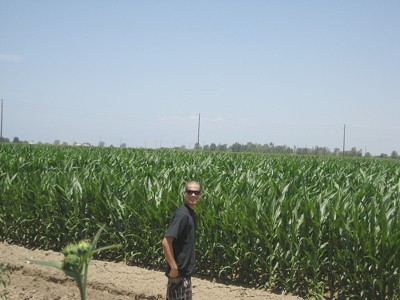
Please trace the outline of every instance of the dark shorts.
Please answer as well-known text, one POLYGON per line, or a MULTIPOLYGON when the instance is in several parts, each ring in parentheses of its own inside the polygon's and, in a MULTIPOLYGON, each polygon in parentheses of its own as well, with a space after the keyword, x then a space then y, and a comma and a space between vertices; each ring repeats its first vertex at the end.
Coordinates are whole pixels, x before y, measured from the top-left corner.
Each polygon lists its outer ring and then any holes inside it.
POLYGON ((191 278, 178 277, 176 278, 168 278, 168 282, 166 299, 169 300, 192 300, 192 293, 191 278))

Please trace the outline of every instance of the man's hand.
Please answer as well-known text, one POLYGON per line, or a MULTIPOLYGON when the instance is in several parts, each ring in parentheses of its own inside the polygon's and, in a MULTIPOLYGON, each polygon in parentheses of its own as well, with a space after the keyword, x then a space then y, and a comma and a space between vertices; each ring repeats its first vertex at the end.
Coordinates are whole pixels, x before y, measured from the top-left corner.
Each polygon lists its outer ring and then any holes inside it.
POLYGON ((170 279, 171 278, 175 278, 179 276, 179 272, 177 268, 171 268, 171 270, 169 274, 170 279))

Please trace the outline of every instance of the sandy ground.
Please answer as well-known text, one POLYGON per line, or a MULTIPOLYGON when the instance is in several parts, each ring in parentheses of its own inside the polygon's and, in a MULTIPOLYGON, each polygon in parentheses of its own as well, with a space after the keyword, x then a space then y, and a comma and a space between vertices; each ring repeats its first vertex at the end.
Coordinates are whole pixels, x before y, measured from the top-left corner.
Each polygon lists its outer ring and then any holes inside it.
MULTIPOLYGON (((57 252, 49 251, 29 250, 25 248, 0 242, 0 262, 9 264, 13 270, 10 275, 10 283, 5 287, 8 294, 8 299, 23 300, 33 299, 38 300, 67 300, 80 299, 79 291, 74 281, 66 278, 62 272, 54 268, 25 263, 27 259, 61 262, 63 255, 57 252)), ((165 299, 166 279, 163 273, 127 265, 123 263, 116 263, 92 260, 89 267, 89 272, 87 294, 87 299, 105 300, 142 299, 165 299)), ((252 299, 256 300, 267 299, 293 300, 301 298, 289 295, 279 295, 265 291, 246 288, 238 286, 221 284, 194 277, 192 280, 194 300, 204 300, 219 299, 223 300, 240 299, 252 299)), ((0 286, 0 292, 4 287, 0 286)))

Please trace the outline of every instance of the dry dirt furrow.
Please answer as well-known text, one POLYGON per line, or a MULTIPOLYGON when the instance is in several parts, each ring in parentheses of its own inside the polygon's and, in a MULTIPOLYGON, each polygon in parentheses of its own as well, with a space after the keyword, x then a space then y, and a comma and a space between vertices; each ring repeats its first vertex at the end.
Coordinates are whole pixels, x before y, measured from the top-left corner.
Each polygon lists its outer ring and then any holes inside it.
MULTIPOLYGON (((63 257, 61 253, 50 251, 31 250, 21 247, 0 242, 0 263, 9 263, 13 270, 10 277, 11 281, 6 287, 9 294, 9 299, 22 300, 69 300, 80 299, 78 288, 71 279, 66 279, 62 272, 54 268, 28 264, 24 261, 28 259, 54 261, 60 262, 63 257)), ((90 265, 87 292, 87 299, 104 300, 147 299, 155 300, 164 298, 166 286, 166 279, 163 272, 154 271, 127 265, 123 263, 116 263, 93 260, 90 265)), ((301 298, 289 295, 279 295, 265 291, 246 288, 238 286, 221 284, 194 277, 192 281, 193 287, 193 299, 198 300, 210 300, 215 299, 222 300, 241 299, 264 300, 292 300, 301 298)))

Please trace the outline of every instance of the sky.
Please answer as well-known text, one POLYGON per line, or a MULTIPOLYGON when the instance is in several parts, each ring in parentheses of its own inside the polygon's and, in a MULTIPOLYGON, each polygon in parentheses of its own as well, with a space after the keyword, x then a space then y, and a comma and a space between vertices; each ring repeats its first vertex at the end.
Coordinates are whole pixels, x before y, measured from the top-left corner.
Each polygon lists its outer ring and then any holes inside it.
POLYGON ((69 144, 87 142, 97 146, 101 140, 107 145, 120 146, 123 142, 129 147, 193 147, 199 138, 200 145, 246 143, 285 145, 291 147, 327 147, 332 151, 337 148, 349 150, 354 147, 375 155, 400 151, 400 1, 340 0, 336 1, 208 0, 197 1, 111 0, 64 1, 38 0, 0 0, 0 97, 3 101, 2 135, 12 140, 15 136, 22 140, 49 143, 59 140, 69 144))

